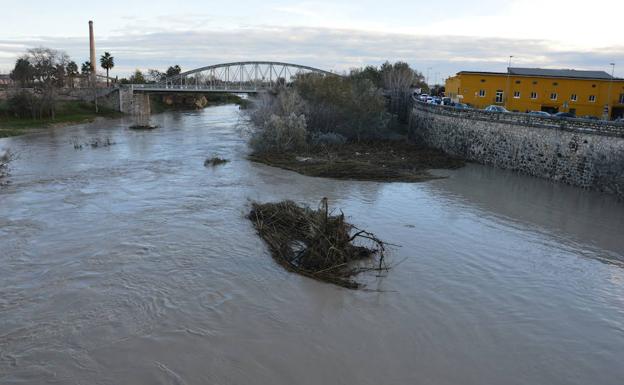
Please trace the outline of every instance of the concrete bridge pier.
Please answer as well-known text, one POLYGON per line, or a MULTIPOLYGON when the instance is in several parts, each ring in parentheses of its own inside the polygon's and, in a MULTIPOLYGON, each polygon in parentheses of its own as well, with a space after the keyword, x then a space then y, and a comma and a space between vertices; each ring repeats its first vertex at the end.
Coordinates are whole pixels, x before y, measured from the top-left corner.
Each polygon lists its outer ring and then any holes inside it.
POLYGON ((150 126, 150 117, 151 111, 149 94, 145 93, 136 93, 132 95, 132 114, 135 121, 135 125, 141 127, 146 127, 150 126))

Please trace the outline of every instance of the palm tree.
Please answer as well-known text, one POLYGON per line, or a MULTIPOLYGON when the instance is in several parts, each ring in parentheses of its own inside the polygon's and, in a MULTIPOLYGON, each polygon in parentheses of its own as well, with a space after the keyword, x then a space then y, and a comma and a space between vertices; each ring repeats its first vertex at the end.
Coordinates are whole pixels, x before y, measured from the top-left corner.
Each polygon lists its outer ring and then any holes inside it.
POLYGON ((81 73, 84 75, 89 75, 91 72, 91 65, 90 61, 85 61, 81 66, 81 73))
POLYGON ((101 56, 100 61, 101 67, 105 69, 106 70, 107 82, 107 87, 109 84, 109 70, 113 68, 114 66, 114 57, 110 55, 110 53, 105 51, 104 55, 101 56))

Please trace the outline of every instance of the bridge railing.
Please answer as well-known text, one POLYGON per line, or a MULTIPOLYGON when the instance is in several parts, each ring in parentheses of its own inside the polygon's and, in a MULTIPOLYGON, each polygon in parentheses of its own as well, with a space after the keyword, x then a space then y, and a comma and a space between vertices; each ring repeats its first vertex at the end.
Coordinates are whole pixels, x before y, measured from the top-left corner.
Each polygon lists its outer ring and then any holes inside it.
POLYGON ((216 85, 188 84, 184 85, 176 84, 168 84, 156 83, 154 84, 135 84, 131 85, 132 90, 138 91, 143 90, 170 90, 174 91, 185 90, 191 91, 196 90, 207 91, 248 91, 246 92, 255 91, 260 91, 268 89, 268 86, 261 86, 250 84, 245 84, 241 85, 237 84, 225 85, 216 85))

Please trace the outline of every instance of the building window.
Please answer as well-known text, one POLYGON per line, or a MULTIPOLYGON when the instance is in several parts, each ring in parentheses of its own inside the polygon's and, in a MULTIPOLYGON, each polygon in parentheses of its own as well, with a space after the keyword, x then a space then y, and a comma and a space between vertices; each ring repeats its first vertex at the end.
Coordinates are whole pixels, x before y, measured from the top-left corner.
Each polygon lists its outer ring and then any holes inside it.
POLYGON ((589 102, 595 102, 596 100, 596 96, 594 95, 590 95, 589 98, 589 102))
POLYGON ((592 84, 592 88, 596 88, 596 84, 592 84))
POLYGON ((485 97, 486 95, 486 91, 484 90, 479 90, 479 97, 485 97))
POLYGON ((550 95, 550 99, 553 100, 557 100, 558 96, 557 93, 551 93, 550 95))
POLYGON ((570 98, 571 101, 576 102, 577 100, 577 94, 572 94, 570 98))
POLYGON ((533 81, 532 83, 533 85, 537 85, 539 83, 537 81, 533 81))
POLYGON ((513 97, 517 99, 520 98, 521 94, 520 95, 520 91, 514 91, 513 97))
POLYGON ((516 80, 515 83, 516 84, 521 84, 521 81, 520 80, 516 80))
POLYGON ((498 103, 503 103, 504 95, 504 94, 502 90, 498 90, 496 91, 496 95, 495 102, 498 103))
POLYGON ((537 99, 537 92, 531 92, 531 99, 537 99))
POLYGON ((554 81, 553 86, 558 86, 558 84, 559 83, 555 82, 554 81))
POLYGON ((487 81, 485 79, 481 79, 481 83, 483 83, 487 81))
POLYGON ((619 95, 619 102, 617 103, 621 104, 624 104, 624 93, 623 93, 619 95))

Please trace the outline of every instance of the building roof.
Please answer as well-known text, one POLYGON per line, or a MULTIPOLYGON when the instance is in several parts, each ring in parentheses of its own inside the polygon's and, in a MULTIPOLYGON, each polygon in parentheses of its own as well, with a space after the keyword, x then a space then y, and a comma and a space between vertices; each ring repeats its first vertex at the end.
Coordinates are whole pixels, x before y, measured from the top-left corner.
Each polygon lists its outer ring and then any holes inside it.
POLYGON ((613 77, 604 71, 592 71, 568 69, 553 69, 531 68, 510 67, 507 72, 468 71, 461 71, 457 74, 471 74, 494 75, 507 75, 509 74, 519 76, 553 77, 560 78, 593 79, 598 80, 623 80, 618 78, 613 77))
POLYGON ((529 76, 552 77, 578 78, 585 79, 596 79, 609 80, 613 78, 606 71, 592 71, 568 69, 553 69, 531 68, 526 68, 510 67, 508 70, 510 74, 514 75, 529 76))

